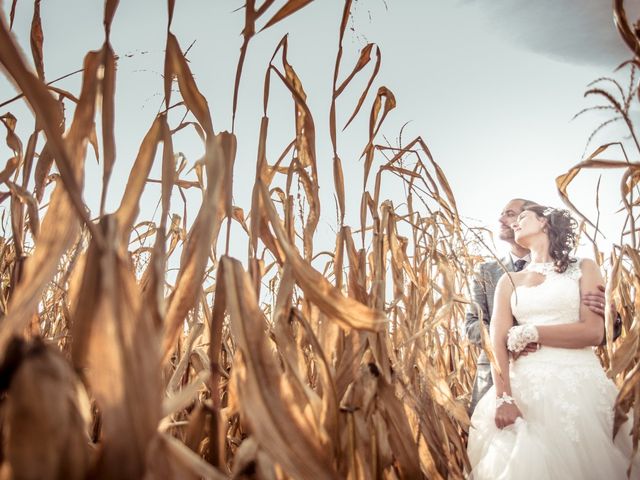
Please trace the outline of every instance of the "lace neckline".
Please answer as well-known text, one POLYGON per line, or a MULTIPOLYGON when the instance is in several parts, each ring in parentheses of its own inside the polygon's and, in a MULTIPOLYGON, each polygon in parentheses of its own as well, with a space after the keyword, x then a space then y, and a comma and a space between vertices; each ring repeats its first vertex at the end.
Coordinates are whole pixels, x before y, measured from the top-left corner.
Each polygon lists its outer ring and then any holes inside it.
POLYGON ((556 273, 555 266, 554 262, 536 263, 532 262, 525 266, 525 270, 526 270, 542 274, 543 275, 547 275, 550 273, 556 273))

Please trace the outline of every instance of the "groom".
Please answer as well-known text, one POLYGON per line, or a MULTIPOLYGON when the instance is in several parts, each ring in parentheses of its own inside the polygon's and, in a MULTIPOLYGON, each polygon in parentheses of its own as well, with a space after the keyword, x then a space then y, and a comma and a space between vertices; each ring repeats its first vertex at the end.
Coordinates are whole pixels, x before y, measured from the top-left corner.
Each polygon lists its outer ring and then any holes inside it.
MULTIPOLYGON (((482 319, 488 329, 493 307, 494 293, 496 284, 505 271, 513 272, 522 270, 530 260, 529 251, 516 243, 511 227, 525 206, 536 203, 525 199, 517 198, 508 202, 501 213, 499 220, 500 225, 499 238, 510 245, 510 253, 499 261, 492 261, 481 264, 473 278, 471 287, 472 301, 467 310, 465 322, 465 331, 468 338, 472 343, 481 346, 481 327, 478 306, 482 311, 482 319)), ((484 349, 478 357, 476 376, 469 411, 470 416, 481 398, 492 385, 492 381, 490 363, 484 349)), ((603 286, 601 291, 593 292, 587 292, 582 299, 583 304, 595 313, 604 317, 604 311, 605 299, 603 286)), ((534 345, 529 345, 523 354, 535 351, 534 345)))

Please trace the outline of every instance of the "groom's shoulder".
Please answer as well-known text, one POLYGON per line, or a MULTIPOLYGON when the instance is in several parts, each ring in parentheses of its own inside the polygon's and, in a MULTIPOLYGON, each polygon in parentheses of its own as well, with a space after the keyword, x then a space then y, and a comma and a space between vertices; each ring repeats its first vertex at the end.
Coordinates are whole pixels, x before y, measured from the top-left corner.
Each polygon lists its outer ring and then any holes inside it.
POLYGON ((500 271, 500 272, 504 272, 504 267, 506 260, 504 259, 491 259, 480 264, 480 269, 485 272, 490 272, 492 273, 500 271))
POLYGON ((495 283, 502 275, 505 271, 505 264, 506 260, 504 259, 496 260, 498 259, 492 259, 478 264, 476 271, 477 274, 484 278, 489 278, 495 283))

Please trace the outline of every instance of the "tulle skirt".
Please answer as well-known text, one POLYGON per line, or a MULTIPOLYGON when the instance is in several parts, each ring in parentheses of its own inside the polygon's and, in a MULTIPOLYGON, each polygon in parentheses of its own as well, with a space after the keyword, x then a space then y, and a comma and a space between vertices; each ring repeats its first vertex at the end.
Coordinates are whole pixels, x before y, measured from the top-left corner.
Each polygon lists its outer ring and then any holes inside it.
MULTIPOLYGON (((523 416, 512 425, 501 430, 495 426, 495 391, 493 386, 478 404, 471 419, 468 452, 472 467, 470 478, 474 480, 613 479, 625 479, 631 463, 632 441, 630 434, 631 422, 627 421, 620 429, 614 441, 612 437, 615 399, 617 395, 617 389, 611 380, 607 378, 592 348, 576 350, 543 347, 538 351, 511 363, 510 372, 512 394, 523 416)), ((639 462, 635 459, 630 478, 640 478, 639 462)))

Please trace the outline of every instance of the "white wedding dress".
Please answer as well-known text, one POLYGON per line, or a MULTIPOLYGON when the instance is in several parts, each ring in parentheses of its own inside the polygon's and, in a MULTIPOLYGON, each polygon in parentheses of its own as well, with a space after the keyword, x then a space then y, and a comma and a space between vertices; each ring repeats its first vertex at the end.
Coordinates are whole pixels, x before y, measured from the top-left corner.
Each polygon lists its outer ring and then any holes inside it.
MULTIPOLYGON (((467 451, 473 469, 470 476, 473 480, 580 479, 609 480, 626 478, 632 451, 629 420, 619 431, 614 442, 612 438, 614 410, 617 388, 606 375, 592 348, 570 349, 542 346, 538 351, 522 357, 510 364, 510 380, 513 397, 523 417, 507 428, 500 430, 495 425, 495 387, 491 388, 478 404, 472 417, 467 451)), ((544 282, 536 286, 517 286, 511 298, 512 311, 519 324, 547 325, 579 322, 580 291, 579 282, 581 271, 578 263, 572 263, 563 274, 556 273, 549 264, 533 264, 527 268, 545 275, 544 282)), ((640 472, 635 465, 630 478, 639 478, 640 472)))

